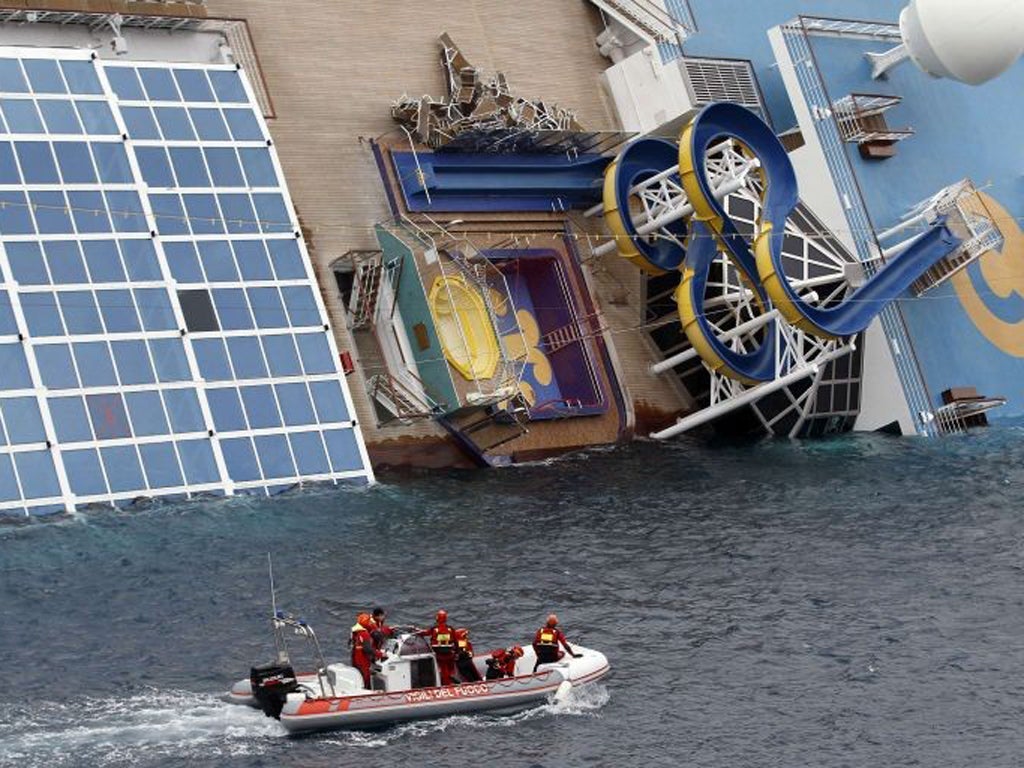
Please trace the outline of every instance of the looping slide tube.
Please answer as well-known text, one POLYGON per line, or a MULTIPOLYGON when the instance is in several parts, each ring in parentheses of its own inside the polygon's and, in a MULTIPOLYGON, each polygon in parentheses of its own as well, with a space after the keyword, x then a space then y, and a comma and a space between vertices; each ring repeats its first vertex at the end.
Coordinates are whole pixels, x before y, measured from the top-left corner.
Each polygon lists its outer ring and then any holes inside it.
MULTIPOLYGON (((649 241, 638 233, 633 223, 629 205, 630 191, 634 186, 675 165, 677 150, 673 143, 662 139, 638 139, 631 142, 605 170, 603 193, 604 216, 607 225, 614 235, 619 255, 631 261, 640 268, 652 274, 662 274, 679 268, 686 254, 673 240, 662 238, 649 241)), ((661 228, 681 240, 687 233, 686 220, 678 220, 661 228)), ((678 183, 678 177, 672 176, 674 180, 678 183)))

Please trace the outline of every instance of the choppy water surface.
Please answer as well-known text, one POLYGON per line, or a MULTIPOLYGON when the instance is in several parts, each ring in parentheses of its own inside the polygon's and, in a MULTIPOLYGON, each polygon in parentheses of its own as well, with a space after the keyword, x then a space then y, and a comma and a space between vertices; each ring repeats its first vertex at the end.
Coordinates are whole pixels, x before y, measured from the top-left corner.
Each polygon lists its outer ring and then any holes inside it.
POLYGON ((626 764, 720 766, 1015 765, 1024 753, 1024 427, 1004 427, 971 437, 932 441, 860 436, 825 442, 716 446, 643 444, 503 471, 392 476, 371 491, 312 490, 269 499, 152 506, 130 512, 96 511, 58 522, 0 525, 0 766, 345 766, 368 760, 380 765, 609 766, 626 764), (265 563, 273 551, 281 605, 309 617, 333 656, 340 656, 354 612, 382 602, 398 622, 425 623, 441 605, 472 630, 479 649, 526 641, 543 616, 556 609, 571 640, 607 651, 614 674, 564 704, 506 718, 462 717, 365 733, 292 739, 262 714, 220 702, 219 694, 253 662, 271 658, 265 563))

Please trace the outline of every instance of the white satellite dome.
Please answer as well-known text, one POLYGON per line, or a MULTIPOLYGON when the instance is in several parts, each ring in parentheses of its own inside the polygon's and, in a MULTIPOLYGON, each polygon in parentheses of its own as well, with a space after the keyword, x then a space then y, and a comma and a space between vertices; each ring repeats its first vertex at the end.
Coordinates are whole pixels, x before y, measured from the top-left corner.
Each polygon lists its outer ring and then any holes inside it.
POLYGON ((901 35, 911 58, 924 71, 935 76, 949 78, 973 85, 977 85, 996 77, 1011 66, 1024 52, 1024 0, 912 0, 900 15, 901 35))

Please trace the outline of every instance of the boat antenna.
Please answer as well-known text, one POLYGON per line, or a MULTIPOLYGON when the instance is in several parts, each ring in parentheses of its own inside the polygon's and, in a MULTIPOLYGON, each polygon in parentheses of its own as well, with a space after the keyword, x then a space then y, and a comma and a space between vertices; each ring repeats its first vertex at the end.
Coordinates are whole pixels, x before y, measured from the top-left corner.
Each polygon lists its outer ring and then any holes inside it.
POLYGON ((278 613, 276 599, 276 592, 274 580, 272 558, 271 554, 268 550, 267 556, 268 564, 268 570, 272 607, 272 613, 271 620, 274 633, 275 644, 279 663, 287 663, 289 658, 287 643, 283 635, 281 619, 278 613))
POLYGON ((276 595, 273 572, 272 557, 269 551, 267 553, 270 589, 272 604, 272 616, 276 618, 277 614, 276 599, 276 595))

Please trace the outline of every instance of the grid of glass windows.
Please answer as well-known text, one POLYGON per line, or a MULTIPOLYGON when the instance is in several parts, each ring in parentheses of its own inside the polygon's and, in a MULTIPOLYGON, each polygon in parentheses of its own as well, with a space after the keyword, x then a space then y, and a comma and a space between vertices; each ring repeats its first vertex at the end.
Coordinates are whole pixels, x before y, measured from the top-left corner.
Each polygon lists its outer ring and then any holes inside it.
POLYGON ((264 491, 309 479, 372 479, 317 290, 269 136, 241 73, 233 67, 101 61, 84 52, 0 48, 0 372, 0 514, 56 511, 94 502, 115 502, 148 495, 264 491))

